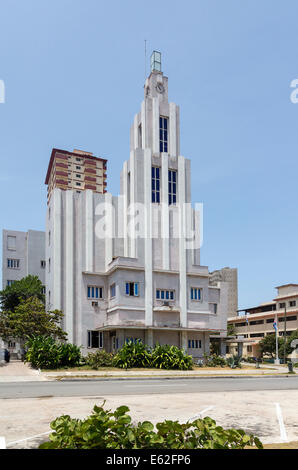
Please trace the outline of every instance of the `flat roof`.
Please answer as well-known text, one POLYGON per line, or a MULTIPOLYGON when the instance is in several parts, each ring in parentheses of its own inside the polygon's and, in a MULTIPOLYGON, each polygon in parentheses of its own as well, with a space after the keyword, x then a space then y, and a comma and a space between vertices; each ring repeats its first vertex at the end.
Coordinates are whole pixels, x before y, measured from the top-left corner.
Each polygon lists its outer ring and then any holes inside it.
POLYGON ((80 150, 76 152, 77 151, 72 151, 72 152, 60 149, 54 148, 52 150, 50 159, 46 176, 45 180, 45 184, 48 184, 49 179, 52 167, 56 153, 60 153, 73 156, 79 157, 83 157, 86 159, 97 160, 105 162, 107 162, 107 159, 102 159, 104 158, 94 156, 89 152, 84 153, 80 150))

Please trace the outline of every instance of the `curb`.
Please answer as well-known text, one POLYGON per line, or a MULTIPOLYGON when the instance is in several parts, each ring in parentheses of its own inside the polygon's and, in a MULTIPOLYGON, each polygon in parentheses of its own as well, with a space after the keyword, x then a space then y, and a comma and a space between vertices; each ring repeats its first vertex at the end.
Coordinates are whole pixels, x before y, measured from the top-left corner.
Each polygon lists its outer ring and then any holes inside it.
POLYGON ((225 375, 221 376, 217 375, 205 376, 166 376, 152 377, 148 376, 120 377, 101 377, 95 376, 83 377, 77 376, 72 377, 66 376, 57 377, 46 378, 47 381, 61 381, 65 382, 88 381, 124 381, 122 380, 139 381, 140 379, 149 380, 175 380, 206 379, 218 379, 225 378, 234 379, 269 378, 294 378, 294 375, 283 375, 279 374, 271 375, 267 374, 265 375, 225 375))

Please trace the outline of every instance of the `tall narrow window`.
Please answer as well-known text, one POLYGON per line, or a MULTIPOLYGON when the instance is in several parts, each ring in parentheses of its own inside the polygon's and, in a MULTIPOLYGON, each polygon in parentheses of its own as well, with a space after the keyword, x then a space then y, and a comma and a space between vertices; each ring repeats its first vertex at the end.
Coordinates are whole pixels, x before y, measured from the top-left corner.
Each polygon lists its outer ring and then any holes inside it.
POLYGON ((141 123, 138 127, 138 147, 141 148, 142 148, 142 127, 141 123))
POLYGON ((168 118, 164 117, 160 117, 160 152, 168 152, 168 118))
POLYGON ((152 167, 152 203, 160 203, 160 168, 158 167, 152 167))
POLYGON ((174 204, 176 204, 177 196, 177 171, 173 170, 169 170, 168 173, 168 199, 169 205, 174 204))

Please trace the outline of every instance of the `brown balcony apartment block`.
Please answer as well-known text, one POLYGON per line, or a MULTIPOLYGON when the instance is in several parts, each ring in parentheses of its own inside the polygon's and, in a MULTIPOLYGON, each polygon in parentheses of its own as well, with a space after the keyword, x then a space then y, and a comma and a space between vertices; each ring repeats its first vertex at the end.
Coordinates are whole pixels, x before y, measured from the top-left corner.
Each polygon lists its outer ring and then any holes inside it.
POLYGON ((106 193, 107 180, 107 160, 94 156, 93 153, 77 150, 76 149, 71 152, 64 150, 53 148, 46 176, 45 183, 48 187, 47 199, 50 200, 51 194, 54 188, 59 188, 65 190, 73 190, 80 192, 89 189, 98 193, 106 193))

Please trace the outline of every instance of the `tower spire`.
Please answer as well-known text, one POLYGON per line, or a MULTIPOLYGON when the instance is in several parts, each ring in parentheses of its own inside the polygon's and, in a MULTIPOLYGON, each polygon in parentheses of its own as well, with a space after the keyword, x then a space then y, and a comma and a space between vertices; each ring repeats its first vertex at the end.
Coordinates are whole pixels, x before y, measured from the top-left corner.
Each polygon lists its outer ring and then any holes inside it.
POLYGON ((156 71, 161 72, 161 52, 157 51, 153 51, 151 55, 151 72, 156 71))

